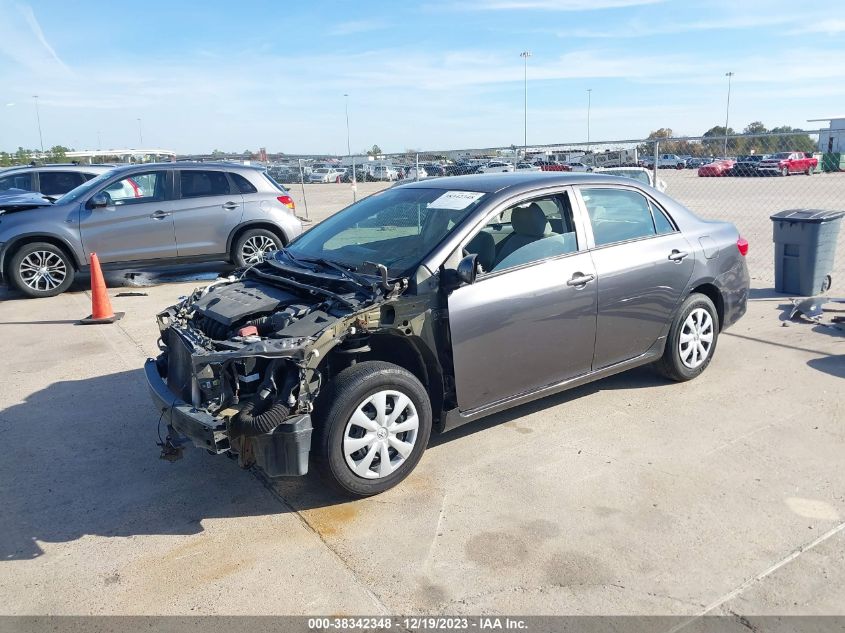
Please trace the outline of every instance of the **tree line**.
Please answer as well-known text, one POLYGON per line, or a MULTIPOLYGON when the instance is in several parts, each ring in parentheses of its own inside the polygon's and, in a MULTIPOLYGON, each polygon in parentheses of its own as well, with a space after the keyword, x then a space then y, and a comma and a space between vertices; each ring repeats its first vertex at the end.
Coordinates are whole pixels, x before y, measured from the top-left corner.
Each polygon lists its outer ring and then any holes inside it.
MULTIPOLYGON (((760 121, 753 121, 740 132, 728 127, 715 125, 702 134, 703 140, 665 140, 659 142, 659 152, 681 155, 700 156, 704 157, 721 156, 725 153, 725 136, 744 135, 764 135, 733 138, 728 138, 727 151, 728 155, 769 154, 784 151, 814 152, 818 146, 810 136, 801 129, 788 126, 780 126, 769 129, 760 121)), ((672 128, 661 128, 650 133, 647 139, 657 140, 674 137, 672 128)), ((648 154, 653 153, 654 147, 652 143, 643 143, 638 146, 638 152, 648 154)))
POLYGON ((60 145, 56 145, 42 153, 40 150, 32 149, 26 149, 19 146, 17 150, 12 153, 0 151, 0 167, 6 167, 14 165, 24 165, 36 160, 41 162, 50 163, 67 162, 66 152, 74 150, 60 145))

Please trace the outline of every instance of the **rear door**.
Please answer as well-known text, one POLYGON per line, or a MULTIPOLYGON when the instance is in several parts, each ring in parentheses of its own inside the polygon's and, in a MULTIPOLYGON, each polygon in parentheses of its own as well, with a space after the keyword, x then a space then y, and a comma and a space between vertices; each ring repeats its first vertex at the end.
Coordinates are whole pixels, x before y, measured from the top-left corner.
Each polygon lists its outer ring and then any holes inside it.
POLYGON ((169 170, 151 170, 135 173, 112 181, 92 194, 107 193, 112 201, 106 208, 90 209, 87 201, 80 211, 80 233, 86 256, 95 251, 102 263, 113 262, 172 258, 176 256, 173 220, 172 181, 169 170))
POLYGON ((240 223, 243 213, 243 196, 224 170, 200 169, 187 168, 178 170, 176 178, 177 203, 174 212, 174 223, 178 257, 203 256, 225 254, 228 237, 233 229, 240 223))
POLYGON ((692 248, 662 208, 637 189, 618 186, 583 186, 577 191, 589 222, 591 252, 598 279, 598 309, 596 339, 593 369, 597 370, 638 356, 649 350, 664 333, 680 302, 693 271, 694 259, 692 248))

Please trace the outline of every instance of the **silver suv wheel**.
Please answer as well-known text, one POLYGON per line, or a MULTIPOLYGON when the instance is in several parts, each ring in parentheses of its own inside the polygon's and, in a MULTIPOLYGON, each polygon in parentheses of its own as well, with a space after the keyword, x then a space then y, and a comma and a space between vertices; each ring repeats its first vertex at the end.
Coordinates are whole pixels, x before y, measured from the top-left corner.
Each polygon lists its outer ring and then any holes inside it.
POLYGON ((34 291, 42 292, 55 290, 63 284, 67 277, 68 272, 66 262, 58 254, 44 250, 37 250, 26 255, 19 264, 19 274, 21 282, 34 291))
POLYGON ((241 255, 245 263, 250 265, 260 263, 264 260, 266 253, 277 250, 277 246, 275 242, 267 236, 258 234, 250 237, 243 243, 241 250, 241 255))

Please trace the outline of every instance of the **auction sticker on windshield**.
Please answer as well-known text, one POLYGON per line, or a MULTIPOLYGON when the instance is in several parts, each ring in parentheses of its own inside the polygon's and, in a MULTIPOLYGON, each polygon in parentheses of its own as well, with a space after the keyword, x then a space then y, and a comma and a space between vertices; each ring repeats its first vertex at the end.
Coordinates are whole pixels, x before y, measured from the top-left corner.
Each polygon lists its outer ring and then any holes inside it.
POLYGON ((430 208, 457 210, 463 210, 469 206, 484 195, 484 193, 461 191, 448 191, 426 205, 430 208))

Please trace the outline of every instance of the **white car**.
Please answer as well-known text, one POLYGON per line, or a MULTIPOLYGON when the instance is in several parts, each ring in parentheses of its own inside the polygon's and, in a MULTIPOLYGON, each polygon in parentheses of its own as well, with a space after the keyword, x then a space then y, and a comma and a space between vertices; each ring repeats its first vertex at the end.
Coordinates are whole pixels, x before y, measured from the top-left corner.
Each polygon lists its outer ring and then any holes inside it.
POLYGON ((425 168, 421 166, 418 168, 412 165, 407 171, 405 178, 411 180, 417 180, 429 177, 427 172, 426 172, 425 168))
MULTIPOLYGON (((639 167, 616 167, 612 168, 599 168, 594 171, 607 175, 631 178, 653 187, 655 186, 653 180, 653 172, 647 169, 639 167)), ((658 178, 656 189, 664 193, 667 188, 666 182, 658 178)))
POLYGON ((324 168, 319 168, 312 171, 308 178, 309 182, 314 183, 340 183, 345 173, 344 171, 332 168, 324 168))
POLYGON ((499 161, 492 161, 479 169, 479 173, 494 173, 513 172, 514 168, 513 164, 503 162, 499 161))
POLYGON ((579 161, 574 161, 566 163, 572 172, 593 172, 593 167, 579 161))
POLYGON ((516 171, 541 171, 541 167, 527 162, 519 162, 516 166, 516 171))
POLYGON ((389 165, 376 165, 371 168, 370 173, 375 180, 382 181, 394 181, 398 179, 399 175, 398 171, 393 167, 389 165))

